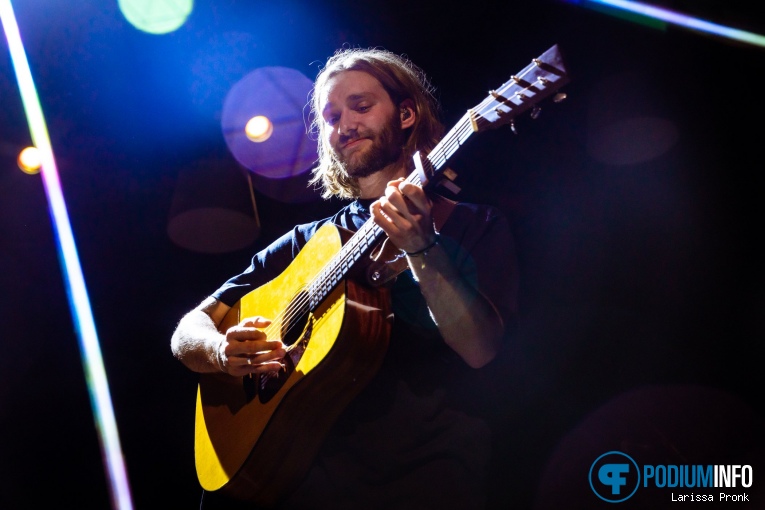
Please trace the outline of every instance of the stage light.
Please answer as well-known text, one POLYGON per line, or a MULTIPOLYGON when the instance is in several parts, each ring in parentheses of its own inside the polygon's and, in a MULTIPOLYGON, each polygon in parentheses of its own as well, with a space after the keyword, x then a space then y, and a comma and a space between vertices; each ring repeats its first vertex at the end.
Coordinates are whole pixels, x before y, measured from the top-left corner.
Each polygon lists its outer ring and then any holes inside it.
POLYGON ((25 147, 19 154, 17 160, 18 167, 27 174, 36 174, 40 172, 41 166, 41 156, 38 149, 35 147, 25 147))
POLYGON ((123 15, 133 26, 142 31, 153 34, 164 34, 174 31, 184 24, 193 9, 193 0, 119 0, 118 4, 123 15))
POLYGON ((248 139, 256 143, 260 143, 264 142, 270 138, 273 132, 273 124, 268 117, 259 115, 250 119, 245 126, 245 133, 248 139))
POLYGON ((167 231, 170 238, 176 245, 195 252, 213 254, 231 252, 251 246, 260 234, 260 223, 249 171, 240 167, 237 162, 228 157, 211 156, 198 160, 180 170, 177 178, 169 215, 167 231))
POLYGON ((309 187, 310 169, 314 166, 317 155, 317 142, 307 132, 304 106, 314 83, 298 70, 282 67, 266 67, 253 70, 238 81, 227 93, 221 114, 221 127, 228 149, 238 162, 252 173, 252 183, 258 191, 283 202, 294 203, 316 200, 320 198, 317 192, 309 187), (256 120, 260 116, 272 126, 268 129, 263 120, 256 120), (252 138, 252 134, 262 133, 265 128, 265 135, 252 138), (269 143, 252 143, 266 140, 269 143))

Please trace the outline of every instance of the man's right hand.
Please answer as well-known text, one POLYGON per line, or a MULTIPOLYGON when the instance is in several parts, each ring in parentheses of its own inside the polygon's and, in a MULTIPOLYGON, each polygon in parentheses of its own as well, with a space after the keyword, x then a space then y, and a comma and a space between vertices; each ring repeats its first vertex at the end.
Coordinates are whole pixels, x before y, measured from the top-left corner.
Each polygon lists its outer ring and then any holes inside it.
POLYGON ((219 345, 217 352, 218 360, 221 370, 233 376, 243 376, 253 373, 261 373, 276 372, 283 369, 282 359, 286 356, 286 351, 283 343, 279 339, 269 340, 266 333, 263 329, 270 325, 272 321, 261 317, 250 317, 231 327, 225 332, 225 336, 219 345))

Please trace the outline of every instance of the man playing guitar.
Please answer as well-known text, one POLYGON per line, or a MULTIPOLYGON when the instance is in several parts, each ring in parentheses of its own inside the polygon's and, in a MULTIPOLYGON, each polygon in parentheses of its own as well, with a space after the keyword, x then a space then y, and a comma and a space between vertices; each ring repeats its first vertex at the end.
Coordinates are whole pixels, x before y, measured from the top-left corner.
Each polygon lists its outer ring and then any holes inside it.
MULTIPOLYGON (((380 49, 346 49, 332 56, 318 75, 311 100, 313 127, 318 135, 320 164, 314 171, 313 182, 322 186, 324 196, 350 200, 332 217, 297 226, 253 257, 250 267, 228 281, 180 320, 171 342, 173 354, 188 368, 201 374, 223 373, 240 378, 282 373, 289 347, 286 339, 267 334, 274 317, 251 314, 229 326, 221 327, 231 308, 248 293, 282 274, 321 226, 330 223, 353 232, 371 218, 409 265, 387 285, 393 319, 382 360, 367 383, 336 418, 303 476, 274 503, 280 508, 316 508, 323 503, 334 508, 484 508, 491 435, 485 420, 466 412, 461 400, 476 372, 493 360, 502 348, 508 326, 516 313, 517 271, 513 242, 507 220, 495 207, 453 202, 406 178, 412 172, 415 152, 429 153, 443 134, 431 85, 422 71, 405 58, 380 49)), ((203 498, 204 508, 238 508, 240 497, 206 490, 203 498)))

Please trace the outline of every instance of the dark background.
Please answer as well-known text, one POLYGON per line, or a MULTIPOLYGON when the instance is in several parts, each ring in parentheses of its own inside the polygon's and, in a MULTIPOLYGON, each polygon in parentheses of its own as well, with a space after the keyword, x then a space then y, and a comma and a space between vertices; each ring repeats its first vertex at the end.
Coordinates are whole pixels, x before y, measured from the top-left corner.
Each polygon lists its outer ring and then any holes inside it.
MULTIPOLYGON (((225 91, 249 71, 264 66, 292 67, 313 79, 321 63, 339 46, 380 46, 412 57, 433 79, 447 126, 554 43, 561 45, 572 78, 564 103, 545 105, 538 120, 519 119, 517 136, 508 127, 475 136, 453 161, 464 200, 494 203, 509 216, 519 249, 521 317, 509 350, 482 375, 492 388, 474 397, 490 418, 496 436, 490 500, 493 508, 591 508, 603 506, 588 487, 587 472, 595 458, 612 449, 628 453, 642 464, 753 464, 755 477, 750 500, 762 484, 762 392, 758 383, 763 356, 763 107, 764 49, 672 26, 658 26, 564 2, 303 2, 198 1, 186 25, 164 37, 138 32, 121 17, 116 2, 29 0, 14 5, 47 122, 96 323, 135 507, 196 508, 199 495, 192 452, 196 378, 170 354, 169 340, 177 320, 229 276, 243 269, 252 253, 295 223, 327 214, 338 206, 315 198, 293 206, 255 190, 262 229, 256 241, 240 250, 216 254, 195 252, 172 243, 166 230, 179 171, 203 156, 227 154, 218 120, 225 91), (622 118, 649 119, 632 131, 608 122, 622 118)), ((31 141, 4 38, 0 50, 0 488, 0 508, 40 508, 57 501, 78 508, 109 508, 109 491, 42 179, 17 170, 16 153, 31 141)), ((765 22, 746 6, 757 2, 663 1, 663 5, 725 25, 765 34, 765 22)), ((669 490, 645 489, 623 507, 656 508, 669 503, 669 490)))

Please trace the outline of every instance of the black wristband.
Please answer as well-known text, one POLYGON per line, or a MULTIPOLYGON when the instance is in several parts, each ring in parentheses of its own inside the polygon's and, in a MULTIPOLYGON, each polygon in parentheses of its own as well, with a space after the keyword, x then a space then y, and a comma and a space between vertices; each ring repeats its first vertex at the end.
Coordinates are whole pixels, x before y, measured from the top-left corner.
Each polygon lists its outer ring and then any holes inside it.
POLYGON ((406 252, 406 255, 410 257, 422 257, 426 256, 429 250, 430 250, 440 242, 440 234, 436 233, 433 241, 429 245, 422 249, 418 251, 414 252, 406 252))

